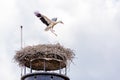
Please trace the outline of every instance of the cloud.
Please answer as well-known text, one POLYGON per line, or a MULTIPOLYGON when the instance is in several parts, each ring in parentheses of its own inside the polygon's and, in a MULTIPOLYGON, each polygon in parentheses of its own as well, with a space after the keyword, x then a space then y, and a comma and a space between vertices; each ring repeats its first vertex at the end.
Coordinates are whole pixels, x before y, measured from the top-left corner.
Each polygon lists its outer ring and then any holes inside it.
POLYGON ((65 46, 70 48, 74 50, 76 55, 76 57, 74 60, 74 64, 71 64, 70 68, 68 71, 68 75, 71 79, 72 80, 80 79, 87 80, 112 80, 114 79, 119 80, 120 78, 119 76, 120 72, 120 64, 119 66, 120 61, 119 56, 120 58, 119 52, 120 54, 119 46, 120 48, 120 26, 119 28, 120 22, 119 24, 120 16, 120 1, 118 0, 80 0, 71 1, 67 0, 66 1, 62 0, 58 1, 54 0, 52 2, 48 0, 43 1, 39 0, 40 1, 26 0, 27 1, 21 0, 11 0, 10 2, 5 0, 6 1, 0 1, 0 7, 1 13, 0 18, 1 16, 0 23, 0 33, 1 31, 0 38, 0 50, 1 48, 0 64, 4 64, 1 67, 2 73, 0 77, 5 80, 11 79, 12 80, 17 80, 19 75, 19 68, 13 61, 12 63, 12 59, 15 53, 15 51, 20 49, 20 27, 22 24, 24 28, 23 31, 24 36, 23 37, 23 42, 24 46, 31 45, 33 45, 41 43, 54 43, 59 42, 65 46), (34 11, 36 11, 37 10, 39 11, 48 17, 51 18, 56 17, 64 22, 64 25, 58 24, 60 25, 56 25, 55 30, 58 35, 58 37, 56 37, 49 32, 44 32, 45 25, 41 23, 39 19, 37 19, 34 15, 34 11), (6 76, 6 72, 8 72, 7 77, 6 76))

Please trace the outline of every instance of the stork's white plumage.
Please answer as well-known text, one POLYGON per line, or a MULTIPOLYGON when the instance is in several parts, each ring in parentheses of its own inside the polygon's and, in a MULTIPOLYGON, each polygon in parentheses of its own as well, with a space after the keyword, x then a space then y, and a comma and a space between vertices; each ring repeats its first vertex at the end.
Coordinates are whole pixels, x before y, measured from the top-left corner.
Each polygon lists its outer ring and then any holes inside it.
POLYGON ((62 23, 63 25, 63 22, 61 21, 57 21, 57 18, 54 18, 51 20, 45 16, 39 13, 40 12, 35 12, 35 14, 47 27, 46 26, 45 31, 48 31, 49 30, 53 33, 57 36, 58 35, 54 33, 56 31, 53 30, 54 26, 58 23, 62 23))

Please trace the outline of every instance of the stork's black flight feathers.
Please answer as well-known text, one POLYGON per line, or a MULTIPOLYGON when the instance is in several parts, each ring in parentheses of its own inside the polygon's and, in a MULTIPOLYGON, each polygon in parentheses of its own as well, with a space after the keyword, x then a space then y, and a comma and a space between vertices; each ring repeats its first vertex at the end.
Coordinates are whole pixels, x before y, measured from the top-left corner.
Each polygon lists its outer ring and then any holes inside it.
POLYGON ((35 12, 35 15, 40 18, 40 19, 45 25, 49 26, 49 24, 41 14, 37 12, 35 12))
POLYGON ((45 24, 48 26, 49 26, 48 22, 42 17, 39 19, 45 24))

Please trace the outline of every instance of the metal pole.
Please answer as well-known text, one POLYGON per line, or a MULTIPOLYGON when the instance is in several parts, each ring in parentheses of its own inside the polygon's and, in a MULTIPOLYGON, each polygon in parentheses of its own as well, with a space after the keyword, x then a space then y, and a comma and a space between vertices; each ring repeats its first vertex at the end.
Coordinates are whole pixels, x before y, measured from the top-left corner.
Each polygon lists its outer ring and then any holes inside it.
MULTIPOLYGON (((21 50, 22 48, 22 30, 23 26, 20 26, 21 30, 21 50)), ((22 77, 23 68, 21 66, 21 75, 22 77)))
POLYGON ((65 75, 67 75, 67 67, 65 67, 65 75))
POLYGON ((26 73, 26 67, 24 65, 24 76, 26 73))
POLYGON ((23 70, 22 66, 21 69, 21 75, 22 77, 23 70))
POLYGON ((30 59, 30 73, 32 73, 32 63, 31 65, 32 61, 30 59))
POLYGON ((60 67, 59 72, 61 75, 61 63, 60 61, 60 67))
POLYGON ((21 30, 21 49, 23 48, 23 44, 22 46, 23 40, 23 26, 20 26, 21 30))
POLYGON ((46 71, 46 62, 44 58, 44 71, 46 71))

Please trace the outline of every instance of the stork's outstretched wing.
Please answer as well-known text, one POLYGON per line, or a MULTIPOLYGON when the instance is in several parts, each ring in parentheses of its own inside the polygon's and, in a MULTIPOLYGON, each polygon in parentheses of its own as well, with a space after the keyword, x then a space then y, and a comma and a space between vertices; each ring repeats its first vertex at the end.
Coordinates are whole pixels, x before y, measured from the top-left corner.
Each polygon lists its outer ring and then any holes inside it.
POLYGON ((40 17, 40 19, 45 25, 49 26, 49 25, 51 22, 51 20, 45 16, 39 13, 40 12, 35 12, 35 14, 39 19, 40 17))

